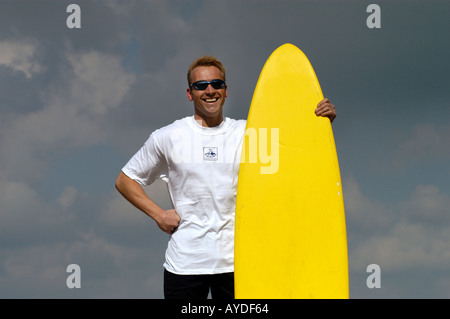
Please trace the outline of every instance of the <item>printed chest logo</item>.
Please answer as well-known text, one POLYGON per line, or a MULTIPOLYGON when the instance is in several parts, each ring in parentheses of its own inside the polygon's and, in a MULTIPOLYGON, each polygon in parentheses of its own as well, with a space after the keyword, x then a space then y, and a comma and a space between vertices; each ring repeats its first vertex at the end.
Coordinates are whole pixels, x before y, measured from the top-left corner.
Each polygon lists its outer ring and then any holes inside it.
POLYGON ((213 161, 217 161, 218 159, 218 148, 216 147, 203 147, 203 158, 204 160, 213 161))

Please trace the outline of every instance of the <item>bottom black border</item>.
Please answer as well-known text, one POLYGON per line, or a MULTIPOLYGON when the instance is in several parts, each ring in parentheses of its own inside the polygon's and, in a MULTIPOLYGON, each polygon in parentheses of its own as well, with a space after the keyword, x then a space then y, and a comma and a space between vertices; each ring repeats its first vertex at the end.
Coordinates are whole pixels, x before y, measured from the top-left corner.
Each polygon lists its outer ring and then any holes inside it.
MULTIPOLYGON (((42 309, 42 313, 51 317, 72 316, 94 316, 98 314, 104 317, 108 315, 119 316, 124 315, 128 317, 135 315, 153 318, 279 318, 297 318, 306 316, 310 317, 331 315, 335 316, 343 314, 360 314, 368 315, 373 314, 380 310, 380 306, 388 300, 373 299, 325 300, 234 300, 227 301, 205 300, 177 300, 139 299, 1 299, 1 305, 3 310, 11 309, 16 313, 25 310, 35 311, 42 309)), ((396 310, 401 310, 402 315, 408 314, 409 310, 416 309, 418 300, 390 299, 388 303, 390 314, 395 314, 396 310), (404 301, 414 301, 414 306, 406 307, 404 301)), ((438 310, 442 304, 442 311, 445 303, 440 303, 433 306, 433 310, 438 310)))

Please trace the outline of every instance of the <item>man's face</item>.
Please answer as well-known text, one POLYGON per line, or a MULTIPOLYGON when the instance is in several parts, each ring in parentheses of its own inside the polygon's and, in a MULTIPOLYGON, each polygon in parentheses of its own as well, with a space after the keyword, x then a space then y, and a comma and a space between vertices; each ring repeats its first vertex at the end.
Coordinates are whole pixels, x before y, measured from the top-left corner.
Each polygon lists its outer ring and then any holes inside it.
MULTIPOLYGON (((227 94, 227 89, 226 85, 219 89, 215 89, 209 84, 205 90, 197 90, 193 87, 187 88, 187 95, 190 101, 194 101, 195 114, 205 120, 208 118, 214 118, 222 121, 222 110, 227 94)), ((224 77, 222 73, 217 67, 211 66, 199 66, 192 70, 191 75, 191 84, 198 81, 210 81, 218 79, 224 80, 224 77)))

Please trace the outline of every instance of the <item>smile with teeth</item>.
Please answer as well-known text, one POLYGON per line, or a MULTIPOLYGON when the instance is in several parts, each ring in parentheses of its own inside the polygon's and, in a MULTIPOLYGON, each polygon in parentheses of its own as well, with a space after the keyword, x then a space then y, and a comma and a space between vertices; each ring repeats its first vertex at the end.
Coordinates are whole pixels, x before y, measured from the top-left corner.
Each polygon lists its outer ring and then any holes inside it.
POLYGON ((205 99, 202 99, 206 102, 209 103, 213 103, 217 101, 219 99, 217 98, 209 98, 205 99))

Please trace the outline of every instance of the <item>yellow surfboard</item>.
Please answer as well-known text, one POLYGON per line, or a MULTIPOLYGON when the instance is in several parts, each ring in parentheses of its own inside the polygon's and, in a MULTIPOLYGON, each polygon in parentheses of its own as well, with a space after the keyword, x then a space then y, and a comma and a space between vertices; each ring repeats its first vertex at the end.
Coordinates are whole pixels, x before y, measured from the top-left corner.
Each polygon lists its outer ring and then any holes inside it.
POLYGON ((291 44, 285 44, 274 51, 267 61, 257 83, 249 112, 240 166, 237 195, 235 235, 235 295, 237 299, 318 298, 349 298, 346 229, 343 196, 338 161, 330 119, 315 116, 314 110, 323 97, 320 86, 310 62, 300 49, 291 44))

